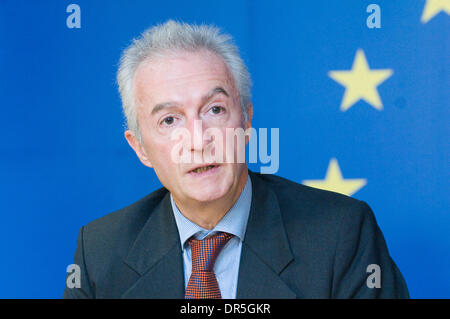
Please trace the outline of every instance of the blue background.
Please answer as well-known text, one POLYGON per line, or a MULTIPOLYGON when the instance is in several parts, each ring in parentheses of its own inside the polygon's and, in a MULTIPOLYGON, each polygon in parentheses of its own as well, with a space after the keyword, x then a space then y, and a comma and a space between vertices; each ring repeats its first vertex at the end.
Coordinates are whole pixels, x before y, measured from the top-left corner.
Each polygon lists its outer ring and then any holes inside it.
MULTIPOLYGON (((449 152, 449 16, 443 11, 425 24, 419 22, 426 1, 362 1, 247 1, 237 0, 215 1, 31 1, 1 0, 0 5, 0 100, 2 116, 0 171, 1 228, 0 235, 0 298, 61 298, 65 286, 66 266, 72 263, 79 228, 92 220, 130 204, 161 186, 154 172, 141 164, 123 137, 123 120, 115 76, 121 51, 146 28, 171 18, 190 22, 215 24, 234 37, 253 78, 254 127, 280 127, 280 168, 277 174, 298 182, 308 179, 323 179, 330 159, 336 157, 345 178, 365 178, 369 182, 353 196, 369 203, 386 238, 390 252, 405 278, 413 298, 450 298, 450 271, 449 152), (330 70, 350 70, 357 48, 363 49, 371 69, 392 69, 395 73, 377 88, 385 109, 380 112, 362 100, 344 113, 339 108, 345 89, 327 75, 330 70), (381 6, 381 29, 368 29, 366 6, 375 2, 381 6), (71 2, 81 6, 81 29, 68 29, 66 8, 71 2)), ((257 163, 250 168, 259 170, 257 163)))

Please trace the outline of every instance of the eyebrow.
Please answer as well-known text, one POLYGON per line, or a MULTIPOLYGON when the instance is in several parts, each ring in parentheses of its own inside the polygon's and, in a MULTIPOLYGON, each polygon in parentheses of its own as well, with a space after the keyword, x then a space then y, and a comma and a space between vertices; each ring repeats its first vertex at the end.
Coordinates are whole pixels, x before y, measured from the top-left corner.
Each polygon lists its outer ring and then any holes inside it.
MULTIPOLYGON (((223 94, 228 97, 229 97, 229 95, 227 91, 223 88, 218 86, 212 89, 205 95, 201 98, 201 104, 205 104, 207 101, 217 94, 223 94)), ((167 107, 169 107, 178 104, 175 102, 162 102, 164 103, 159 103, 154 106, 151 112, 151 116, 158 112, 167 107)))

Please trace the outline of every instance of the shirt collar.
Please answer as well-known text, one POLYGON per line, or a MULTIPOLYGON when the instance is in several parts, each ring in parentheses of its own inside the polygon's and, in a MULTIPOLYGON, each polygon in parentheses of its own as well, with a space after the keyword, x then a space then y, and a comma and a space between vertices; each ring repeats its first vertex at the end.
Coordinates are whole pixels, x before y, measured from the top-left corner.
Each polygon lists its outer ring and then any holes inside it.
POLYGON ((190 237, 194 236, 198 239, 202 239, 211 234, 217 232, 226 232, 232 234, 237 237, 242 241, 244 238, 251 204, 252 192, 252 186, 249 174, 247 180, 247 181, 238 199, 232 207, 212 230, 204 229, 187 218, 180 212, 173 199, 172 194, 170 196, 171 203, 179 233, 182 247, 183 249, 186 242, 190 237))

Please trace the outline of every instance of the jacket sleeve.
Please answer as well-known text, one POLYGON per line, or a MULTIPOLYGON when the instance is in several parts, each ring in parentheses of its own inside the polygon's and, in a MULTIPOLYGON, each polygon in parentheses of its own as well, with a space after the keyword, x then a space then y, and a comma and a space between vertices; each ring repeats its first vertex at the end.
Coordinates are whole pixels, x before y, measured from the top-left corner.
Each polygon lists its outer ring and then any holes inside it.
POLYGON ((84 227, 82 227, 79 232, 77 242, 77 246, 74 257, 74 264, 78 266, 79 272, 80 287, 69 288, 67 284, 68 277, 71 276, 69 272, 66 278, 66 286, 65 290, 63 294, 63 299, 82 299, 95 298, 94 290, 91 286, 89 278, 85 260, 84 247, 84 227))
POLYGON ((343 214, 340 225, 339 236, 337 239, 333 271, 333 277, 332 298, 409 298, 409 292, 403 277, 396 265, 390 256, 388 250, 383 234, 378 226, 371 208, 364 202, 359 201, 358 207, 353 211, 343 214))

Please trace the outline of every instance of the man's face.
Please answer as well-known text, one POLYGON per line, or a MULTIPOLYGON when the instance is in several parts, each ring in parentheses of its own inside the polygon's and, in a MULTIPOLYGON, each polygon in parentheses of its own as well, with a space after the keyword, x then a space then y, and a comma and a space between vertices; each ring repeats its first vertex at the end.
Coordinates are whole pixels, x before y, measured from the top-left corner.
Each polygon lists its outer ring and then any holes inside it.
POLYGON ((228 195, 232 197, 245 180, 246 163, 214 163, 214 167, 200 172, 192 170, 201 166, 207 166, 211 161, 205 159, 204 153, 207 148, 214 144, 213 139, 204 136, 204 131, 210 127, 222 131, 224 149, 222 153, 226 154, 226 128, 250 128, 251 113, 248 123, 244 123, 238 92, 234 85, 231 75, 221 58, 208 51, 200 52, 183 52, 145 62, 138 67, 134 80, 134 90, 137 103, 137 115, 142 137, 142 146, 137 142, 130 131, 126 131, 126 138, 144 164, 153 168, 161 182, 178 200, 204 202, 213 201, 228 195), (173 160, 174 148, 180 145, 180 140, 173 138, 174 131, 181 129, 190 133, 190 145, 187 150, 193 160, 195 156, 202 161, 186 163, 173 160))

